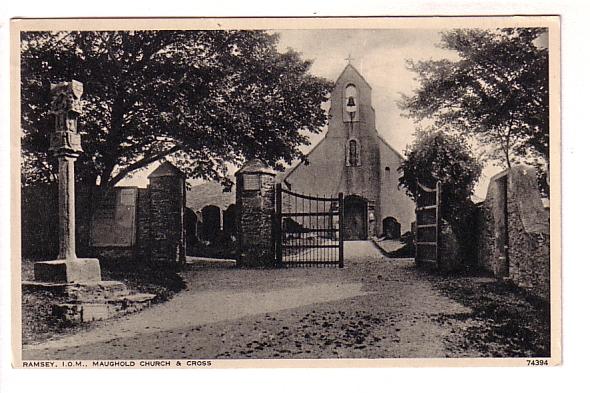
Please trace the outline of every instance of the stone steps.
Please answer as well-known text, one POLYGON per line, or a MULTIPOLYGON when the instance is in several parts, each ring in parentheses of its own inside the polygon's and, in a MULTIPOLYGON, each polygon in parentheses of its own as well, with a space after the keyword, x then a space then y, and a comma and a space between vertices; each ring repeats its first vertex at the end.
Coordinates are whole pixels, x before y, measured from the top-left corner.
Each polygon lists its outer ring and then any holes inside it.
POLYGON ((123 282, 115 281, 100 281, 96 282, 74 283, 34 282, 23 282, 23 291, 52 292, 52 299, 57 302, 51 306, 52 316, 59 320, 75 323, 80 323, 111 318, 117 315, 126 314, 139 311, 151 305, 155 295, 144 293, 132 293, 123 282))
POLYGON ((66 292, 69 298, 76 302, 85 302, 92 303, 106 301, 119 298, 131 294, 124 283, 116 281, 101 281, 96 283, 90 283, 72 284, 67 287, 66 292))
POLYGON ((111 318, 117 315, 127 314, 139 311, 150 306, 155 296, 154 294, 138 293, 133 294, 127 294, 105 300, 101 302, 72 302, 56 304, 52 308, 52 315, 61 320, 77 323, 87 322, 111 318))

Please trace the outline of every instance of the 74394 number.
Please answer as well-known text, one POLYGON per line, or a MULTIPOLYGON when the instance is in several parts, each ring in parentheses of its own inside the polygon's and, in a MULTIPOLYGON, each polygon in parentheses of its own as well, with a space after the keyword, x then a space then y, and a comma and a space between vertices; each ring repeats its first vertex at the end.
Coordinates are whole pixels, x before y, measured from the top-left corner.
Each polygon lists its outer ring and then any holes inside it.
POLYGON ((546 359, 527 359, 527 365, 530 366, 548 366, 548 360, 546 359))

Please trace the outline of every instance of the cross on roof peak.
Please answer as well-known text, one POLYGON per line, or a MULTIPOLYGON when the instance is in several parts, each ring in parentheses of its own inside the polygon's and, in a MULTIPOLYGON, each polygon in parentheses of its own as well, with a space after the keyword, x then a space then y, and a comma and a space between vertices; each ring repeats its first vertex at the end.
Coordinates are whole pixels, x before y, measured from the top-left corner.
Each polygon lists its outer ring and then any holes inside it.
POLYGON ((351 64, 351 61, 355 59, 352 57, 350 53, 349 53, 348 57, 344 59, 348 61, 348 64, 351 64))

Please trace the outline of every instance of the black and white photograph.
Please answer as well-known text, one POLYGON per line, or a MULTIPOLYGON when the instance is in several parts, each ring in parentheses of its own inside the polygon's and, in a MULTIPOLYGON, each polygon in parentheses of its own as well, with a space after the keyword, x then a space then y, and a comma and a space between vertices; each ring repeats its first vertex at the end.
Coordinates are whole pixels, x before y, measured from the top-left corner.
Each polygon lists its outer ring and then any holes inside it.
POLYGON ((548 366, 561 364, 560 23, 555 16, 455 18, 381 18, 21 19, 12 20, 13 101, 12 140, 18 147, 12 159, 19 237, 13 241, 13 363, 15 367, 135 368, 268 367, 356 367, 374 360, 384 367, 474 365, 548 366))

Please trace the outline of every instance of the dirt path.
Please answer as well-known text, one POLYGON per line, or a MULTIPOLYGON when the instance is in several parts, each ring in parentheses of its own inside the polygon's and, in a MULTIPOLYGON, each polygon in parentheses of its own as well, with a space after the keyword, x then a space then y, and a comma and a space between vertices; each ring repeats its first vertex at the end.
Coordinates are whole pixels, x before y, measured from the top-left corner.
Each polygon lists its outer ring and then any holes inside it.
MULTIPOLYGON (((203 267, 183 273, 188 288, 172 300, 135 315, 105 322, 95 329, 55 341, 24 348, 23 359, 55 359, 264 358, 443 357, 451 355, 447 345, 470 326, 469 319, 439 322, 440 316, 468 314, 470 310, 439 292, 414 266, 412 260, 396 260, 385 258, 368 242, 346 242, 346 268, 295 268, 275 270, 246 270, 223 267, 203 267)), ((477 352, 463 349, 461 356, 482 356, 477 352)))
POLYGON ((320 284, 262 292, 209 291, 197 292, 186 292, 163 304, 159 304, 143 312, 127 316, 123 318, 109 321, 105 326, 53 341, 28 347, 32 350, 72 347, 108 341, 114 338, 125 338, 132 337, 149 332, 159 332, 177 329, 184 329, 199 325, 205 325, 249 316, 295 308, 317 303, 329 302, 366 294, 360 290, 363 285, 359 283, 341 284, 320 284))
POLYGON ((371 241, 345 241, 344 244, 344 253, 347 259, 354 261, 358 261, 364 259, 370 260, 375 259, 379 259, 383 258, 381 253, 375 246, 371 241))

